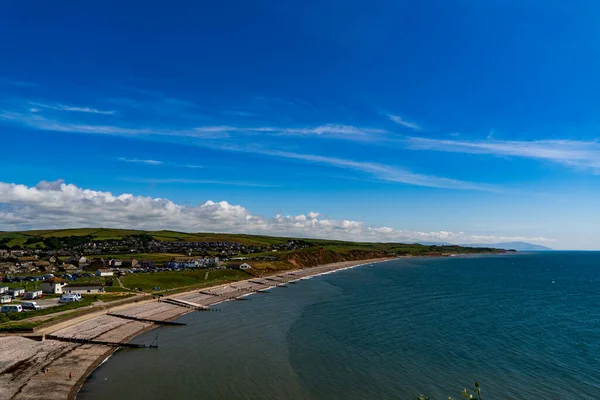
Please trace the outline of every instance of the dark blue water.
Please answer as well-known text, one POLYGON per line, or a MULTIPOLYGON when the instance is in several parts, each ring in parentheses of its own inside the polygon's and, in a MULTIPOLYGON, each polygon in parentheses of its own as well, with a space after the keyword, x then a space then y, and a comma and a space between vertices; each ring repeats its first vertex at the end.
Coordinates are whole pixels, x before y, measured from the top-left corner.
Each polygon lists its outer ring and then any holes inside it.
POLYGON ((545 253, 479 257, 400 260, 342 271, 251 297, 251 301, 220 304, 221 313, 193 313, 180 318, 188 326, 163 328, 136 337, 135 342, 149 342, 159 333, 160 349, 119 351, 90 377, 78 398, 85 399, 301 399, 314 400, 345 399, 415 399, 419 393, 426 393, 436 399, 457 398, 461 388, 479 380, 487 399, 600 399, 600 252, 551 252, 545 253))

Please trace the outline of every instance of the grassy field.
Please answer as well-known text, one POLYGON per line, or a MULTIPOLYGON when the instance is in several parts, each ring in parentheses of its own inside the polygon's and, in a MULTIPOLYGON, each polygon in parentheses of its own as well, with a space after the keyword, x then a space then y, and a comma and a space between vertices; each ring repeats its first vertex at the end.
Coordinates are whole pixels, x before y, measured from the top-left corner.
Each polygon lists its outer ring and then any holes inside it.
POLYGON ((178 253, 128 253, 126 254, 111 254, 95 255, 94 257, 102 258, 107 259, 114 258, 123 260, 126 259, 147 260, 152 260, 161 263, 165 261, 169 261, 176 257, 182 257, 186 255, 178 253))
POLYGON ((140 288, 145 291, 152 292, 154 287, 160 287, 161 291, 184 287, 199 285, 204 286, 236 281, 243 279, 247 279, 251 276, 244 271, 232 270, 199 270, 195 271, 167 272, 136 274, 127 275, 121 278, 124 286, 128 288, 140 288))
MULTIPOLYGON (((0 232, 0 239, 5 238, 11 238, 10 246, 21 245, 29 238, 34 237, 58 237, 81 236, 90 236, 97 240, 121 239, 126 236, 140 234, 148 234, 161 241, 226 241, 233 241, 248 245, 263 245, 283 243, 289 239, 285 238, 253 235, 237 234, 201 233, 188 233, 165 230, 157 231, 146 231, 119 229, 93 228, 79 228, 77 229, 43 230, 35 230, 19 232, 0 232)), ((26 247, 34 248, 37 245, 33 244, 26 247)), ((42 242, 39 246, 43 247, 42 242)))
MULTIPOLYGON (((84 295, 80 301, 67 303, 52 307, 45 308, 41 310, 7 314, 0 314, 0 331, 2 331, 3 325, 12 321, 18 321, 25 320, 46 315, 49 315, 64 311, 75 310, 82 308, 88 307, 99 300, 106 302, 110 302, 123 299, 134 296, 134 294, 128 293, 109 293, 107 294, 98 294, 84 295)), ((43 322, 47 322, 45 318, 43 322)))

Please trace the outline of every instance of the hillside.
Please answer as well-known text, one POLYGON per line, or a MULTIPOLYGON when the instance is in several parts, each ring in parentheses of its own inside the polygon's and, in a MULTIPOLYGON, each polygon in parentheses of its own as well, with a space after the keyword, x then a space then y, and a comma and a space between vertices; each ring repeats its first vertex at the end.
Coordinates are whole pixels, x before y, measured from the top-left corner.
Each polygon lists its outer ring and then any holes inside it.
POLYGON ((450 245, 444 246, 429 246, 418 244, 354 242, 318 239, 305 239, 237 234, 189 233, 164 230, 160 231, 149 231, 96 228, 84 228, 80 229, 38 230, 0 233, 0 249, 22 249, 50 254, 60 250, 62 255, 69 254, 85 254, 89 257, 134 257, 140 259, 151 259, 160 263, 189 252, 199 254, 193 243, 187 246, 186 242, 215 243, 208 254, 224 257, 243 257, 253 261, 253 266, 258 270, 276 270, 303 267, 309 267, 331 262, 400 256, 436 256, 454 254, 480 254, 504 252, 504 250, 478 247, 473 248, 450 245), (100 250, 105 243, 132 240, 139 240, 132 245, 119 244, 118 251, 106 251, 100 250), (225 245, 228 250, 222 253, 219 242, 239 243, 239 246, 225 245), (149 241, 154 242, 160 249, 147 247, 149 241), (87 245, 91 242, 95 243, 95 252, 87 245), (291 240, 297 245, 287 246, 291 240), (144 242, 146 247, 137 246, 144 242))
POLYGON ((91 241, 99 241, 122 240, 128 237, 139 235, 150 235, 155 241, 166 242, 217 242, 224 241, 235 242, 248 246, 265 246, 282 244, 290 240, 300 240, 308 243, 313 247, 321 247, 340 254, 354 251, 377 252, 384 252, 401 254, 422 255, 432 252, 460 254, 465 253, 491 253, 498 252, 498 249, 488 248, 484 246, 470 247, 451 245, 429 245, 394 243, 356 242, 332 240, 282 237, 239 234, 205 233, 189 233, 166 230, 154 231, 97 228, 80 228, 76 229, 42 230, 36 230, 13 232, 0 232, 0 247, 5 248, 44 249, 45 245, 42 239, 53 238, 86 237, 91 241))
POLYGON ((44 244, 40 242, 39 246, 35 243, 26 244, 24 243, 35 238, 46 238, 83 237, 88 236, 94 240, 102 241, 109 240, 121 240, 128 236, 144 234, 151 235, 155 240, 162 241, 181 241, 185 242, 200 241, 214 242, 223 241, 232 241, 248 245, 253 245, 257 246, 283 243, 290 238, 285 238, 253 235, 235 234, 203 233, 192 233, 178 232, 167 230, 151 231, 99 228, 79 228, 75 229, 43 230, 35 230, 15 232, 0 232, 0 245, 4 244, 10 247, 19 246, 25 248, 45 248, 44 244))
POLYGON ((545 246, 524 242, 514 241, 516 242, 505 242, 490 244, 466 244, 463 246, 474 247, 492 247, 500 249, 522 251, 552 251, 553 249, 545 246))

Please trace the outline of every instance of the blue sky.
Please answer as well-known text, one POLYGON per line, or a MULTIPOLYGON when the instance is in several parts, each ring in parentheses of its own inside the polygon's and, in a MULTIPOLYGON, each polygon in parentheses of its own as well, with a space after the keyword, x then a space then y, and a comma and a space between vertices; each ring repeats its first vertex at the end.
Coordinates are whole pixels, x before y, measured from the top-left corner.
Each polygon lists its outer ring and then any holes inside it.
POLYGON ((375 240, 439 240, 460 243, 520 239, 565 249, 600 249, 598 232, 600 196, 600 112, 600 27, 596 20, 600 7, 596 2, 538 1, 280 1, 162 2, 144 1, 58 2, 4 2, 0 7, 0 125, 3 147, 0 163, 0 229, 102 225, 283 234, 375 240), (150 208, 142 214, 134 206, 138 200, 150 208), (123 216, 121 220, 98 216, 108 213, 123 216), (146 198, 170 200, 166 203, 144 202, 146 198), (37 184, 65 180, 63 185, 37 184))

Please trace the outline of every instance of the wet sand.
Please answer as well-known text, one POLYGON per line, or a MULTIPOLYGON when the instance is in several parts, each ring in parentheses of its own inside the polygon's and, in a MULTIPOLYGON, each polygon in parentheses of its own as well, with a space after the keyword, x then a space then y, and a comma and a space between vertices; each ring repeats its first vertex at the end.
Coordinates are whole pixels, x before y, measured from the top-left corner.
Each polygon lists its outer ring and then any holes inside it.
MULTIPOLYGON (((118 348, 107 345, 74 343, 56 340, 35 341, 21 336, 0 336, 0 399, 73 399, 89 374, 118 348)), ((69 340, 78 339, 108 342, 117 344, 126 342, 143 332, 158 326, 151 321, 171 321, 189 312, 195 312, 191 308, 148 298, 137 303, 117 306, 108 310, 103 310, 76 318, 38 331, 38 335, 51 335, 60 339, 69 340), (144 321, 128 319, 133 317, 143 319, 144 321)), ((346 268, 388 260, 389 259, 372 259, 374 260, 350 261, 323 265, 306 269, 285 271, 276 275, 251 279, 223 285, 167 296, 163 299, 179 300, 205 307, 210 307, 222 302, 238 299, 257 292, 346 268)))

